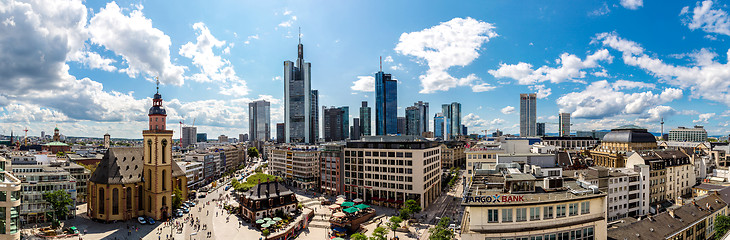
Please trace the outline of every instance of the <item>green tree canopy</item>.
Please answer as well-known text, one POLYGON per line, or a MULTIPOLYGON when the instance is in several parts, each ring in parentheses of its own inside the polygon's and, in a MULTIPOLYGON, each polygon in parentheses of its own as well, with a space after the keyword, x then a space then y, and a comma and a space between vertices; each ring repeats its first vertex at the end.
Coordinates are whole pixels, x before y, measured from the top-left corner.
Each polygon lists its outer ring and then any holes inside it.
POLYGON ((350 240, 368 240, 368 237, 361 233, 356 233, 350 236, 350 240))
POLYGON ((70 196, 66 191, 62 190, 52 191, 43 193, 43 199, 49 203, 52 207, 54 211, 55 215, 55 219, 63 218, 64 220, 68 216, 69 212, 68 206, 72 205, 73 201, 70 196))
POLYGON ((449 240, 453 239, 454 234, 451 230, 447 228, 450 222, 450 218, 446 217, 444 217, 440 219, 438 224, 432 228, 429 229, 430 237, 429 235, 429 240, 449 240))
POLYGON ((718 215, 717 216, 715 222, 715 234, 714 239, 718 240, 721 239, 730 228, 730 216, 718 215))
POLYGON ((248 151, 248 157, 251 158, 255 158, 259 157, 259 152, 257 148, 253 147, 249 147, 247 151, 248 151))
POLYGON ((179 188, 175 187, 174 191, 173 189, 172 203, 173 209, 177 209, 180 208, 183 199, 182 192, 179 188))
POLYGON ((393 237, 395 237, 395 232, 400 225, 401 222, 403 222, 403 220, 401 217, 397 216, 394 216, 389 219, 388 227, 392 230, 394 235, 393 237))
POLYGON ((382 227, 377 227, 377 228, 373 230, 372 237, 368 238, 371 240, 387 240, 387 236, 386 236, 389 231, 386 228, 382 227))

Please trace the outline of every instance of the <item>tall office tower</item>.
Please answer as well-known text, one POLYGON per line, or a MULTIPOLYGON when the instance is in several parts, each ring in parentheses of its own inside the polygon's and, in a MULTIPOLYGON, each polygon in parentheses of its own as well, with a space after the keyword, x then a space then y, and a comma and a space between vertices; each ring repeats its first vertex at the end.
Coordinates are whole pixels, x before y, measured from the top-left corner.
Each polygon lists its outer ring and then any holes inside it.
POLYGON ((181 143, 183 148, 186 148, 192 144, 197 142, 197 128, 195 127, 189 126, 187 127, 183 127, 182 132, 182 136, 181 143))
POLYGON ((571 113, 559 113, 559 135, 562 136, 570 136, 570 128, 571 122, 570 124, 571 113))
POLYGON ((285 141, 285 131, 286 127, 285 123, 277 123, 276 127, 277 131, 277 140, 276 138, 277 143, 284 143, 285 141))
POLYGON ((444 117, 442 113, 436 113, 436 114, 434 117, 434 136, 437 138, 444 138, 444 117))
POLYGON ((546 136, 545 123, 541 123, 539 122, 535 124, 536 128, 535 130, 536 132, 537 133, 531 136, 546 136))
POLYGON ((532 93, 528 94, 520 94, 520 137, 530 136, 534 136, 537 134, 536 129, 536 93, 532 93))
POLYGON ((367 101, 362 101, 362 105, 360 109, 360 119, 359 117, 361 130, 361 135, 366 136, 370 136, 371 134, 371 108, 367 106, 367 101))
POLYGON ((284 61, 284 97, 285 107, 284 111, 285 127, 285 143, 315 143, 314 135, 311 131, 313 126, 312 117, 312 113, 311 70, 311 63, 303 61, 303 47, 300 37, 298 47, 298 57, 295 63, 291 61, 284 61))
POLYGON ((310 131, 310 136, 313 141, 316 142, 319 137, 319 120, 318 99, 318 90, 311 90, 311 113, 310 118, 312 123, 310 131))
POLYGON ((362 135, 360 131, 361 131, 360 121, 359 118, 353 118, 353 124, 350 128, 350 139, 353 140, 359 140, 361 135, 362 135))
POLYGON ((264 100, 260 100, 249 103, 249 130, 250 136, 252 141, 267 141, 270 137, 270 103, 264 100))
POLYGON ((45 139, 45 131, 41 131, 41 139, 45 139))
POLYGON ((376 135, 398 134, 397 99, 397 80, 393 80, 391 74, 385 74, 382 70, 375 74, 375 85, 376 103, 375 107, 376 111, 376 135))
POLYGON ((462 135, 467 136, 468 136, 468 128, 464 125, 462 123, 461 127, 462 131, 462 135))
POLYGON ((410 107, 406 108, 406 135, 420 136, 424 132, 428 132, 428 103, 420 101, 410 107))
POLYGON ((443 140, 451 140, 456 137, 463 134, 461 134, 463 130, 461 127, 461 104, 457 102, 453 102, 450 104, 442 104, 442 113, 444 117, 444 132, 443 130, 444 135, 443 140))
POLYGON ((349 107, 332 107, 328 108, 323 106, 324 121, 323 119, 324 133, 324 139, 326 142, 335 141, 339 141, 347 139, 349 135, 349 107))
POLYGON ((250 135, 246 134, 239 134, 239 142, 244 142, 248 141, 248 136, 250 135))
POLYGON ((397 134, 406 135, 407 125, 407 121, 405 117, 397 117, 397 134))
POLYGON ((197 132, 196 137, 197 142, 207 142, 207 133, 198 133, 197 132))

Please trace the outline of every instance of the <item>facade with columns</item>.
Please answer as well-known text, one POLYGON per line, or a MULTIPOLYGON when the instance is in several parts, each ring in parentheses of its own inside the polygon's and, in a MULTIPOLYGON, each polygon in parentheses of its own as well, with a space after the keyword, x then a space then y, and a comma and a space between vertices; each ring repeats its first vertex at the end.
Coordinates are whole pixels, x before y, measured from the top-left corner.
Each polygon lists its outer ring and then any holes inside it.
POLYGON ((157 92, 153 99, 153 105, 149 111, 149 129, 143 131, 143 147, 121 148, 109 148, 89 180, 88 189, 88 213, 90 218, 106 221, 134 219, 139 216, 147 216, 157 220, 165 219, 173 214, 172 202, 175 189, 180 189, 183 200, 187 199, 187 181, 185 172, 172 158, 172 140, 173 130, 166 130, 166 112, 162 104, 162 96, 157 92))

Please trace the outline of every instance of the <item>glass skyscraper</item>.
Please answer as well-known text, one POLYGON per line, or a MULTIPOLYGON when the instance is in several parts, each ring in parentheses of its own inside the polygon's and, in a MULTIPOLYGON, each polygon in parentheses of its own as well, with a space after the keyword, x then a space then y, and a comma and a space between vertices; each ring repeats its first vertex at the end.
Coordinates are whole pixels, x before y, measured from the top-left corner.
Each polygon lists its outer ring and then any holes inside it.
POLYGON ((324 140, 328 142, 331 141, 339 141, 347 139, 349 136, 350 127, 349 126, 349 107, 344 106, 338 108, 334 107, 328 108, 323 106, 324 121, 324 140))
POLYGON ((316 99, 312 99, 315 94, 311 89, 311 63, 303 61, 303 46, 300 39, 298 46, 298 56, 296 63, 289 61, 284 61, 284 97, 285 107, 284 111, 285 129, 285 143, 316 143, 316 135, 314 129, 316 116, 314 115, 317 111, 316 103, 316 99))
POLYGON ((249 134, 252 141, 268 141, 270 138, 270 103, 264 100, 260 100, 249 103, 249 134))
POLYGON ((360 119, 359 117, 361 132, 360 130, 361 135, 366 136, 370 136, 371 134, 371 108, 367 106, 367 101, 362 101, 362 105, 360 109, 360 119))
POLYGON ((442 104, 442 112, 444 119, 443 140, 454 140, 452 139, 462 134, 461 121, 461 104, 457 102, 453 102, 450 104, 442 104))
POLYGON ((531 136, 537 136, 536 125, 536 93, 531 93, 529 94, 520 94, 520 137, 531 136))
POLYGON ((398 134, 397 106, 397 81, 392 79, 391 74, 387 74, 381 71, 380 71, 375 74, 375 85, 376 103, 375 107, 376 111, 376 135, 398 134))
POLYGON ((410 107, 406 108, 406 134, 408 135, 421 136, 423 132, 428 132, 428 103, 420 101, 410 107))
POLYGON ((434 118, 434 137, 439 138, 444 138, 444 117, 442 113, 437 113, 434 118))

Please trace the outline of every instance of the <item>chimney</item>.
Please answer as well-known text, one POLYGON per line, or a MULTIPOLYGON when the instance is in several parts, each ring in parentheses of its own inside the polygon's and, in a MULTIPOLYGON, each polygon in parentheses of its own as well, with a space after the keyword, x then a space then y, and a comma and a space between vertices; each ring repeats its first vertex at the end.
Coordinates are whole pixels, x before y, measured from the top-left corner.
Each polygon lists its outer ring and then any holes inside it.
POLYGON ((672 218, 676 218, 675 213, 673 208, 669 208, 671 209, 668 209, 669 214, 672 218))

